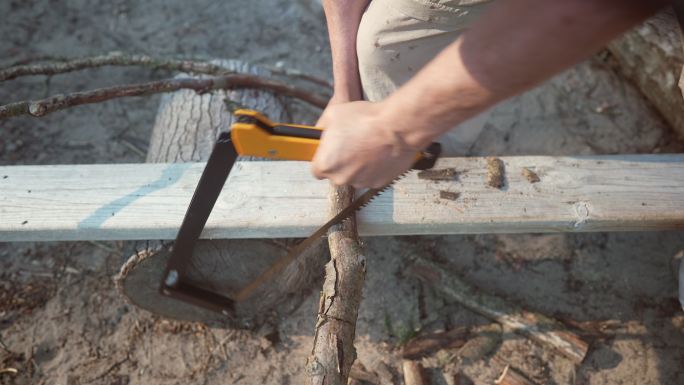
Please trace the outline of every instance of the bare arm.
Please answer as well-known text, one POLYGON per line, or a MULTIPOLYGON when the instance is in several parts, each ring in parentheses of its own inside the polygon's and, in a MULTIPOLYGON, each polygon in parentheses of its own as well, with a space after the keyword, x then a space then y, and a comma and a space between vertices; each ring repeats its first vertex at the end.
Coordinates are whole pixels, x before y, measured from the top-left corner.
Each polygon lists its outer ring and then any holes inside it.
POLYGON ((362 100, 362 93, 358 69, 358 63, 356 51, 356 37, 362 14, 370 0, 324 0, 323 5, 326 16, 332 55, 334 86, 334 93, 333 100, 339 102, 362 100))
POLYGON ((442 52, 410 81, 384 103, 385 116, 405 115, 419 117, 420 122, 408 121, 398 128, 408 143, 418 147, 424 146, 440 134, 478 113, 509 97, 524 91, 589 56, 628 29, 646 18, 668 2, 663 1, 619 0, 506 0, 494 5, 472 28, 442 52))
POLYGON ((668 2, 660 0, 504 0, 493 4, 488 12, 465 33, 429 63, 412 79, 384 101, 376 103, 362 102, 341 104, 326 110, 320 121, 325 129, 321 143, 312 163, 312 171, 318 178, 328 178, 338 184, 350 184, 360 187, 378 187, 409 168, 417 151, 451 128, 504 99, 526 90, 597 51, 609 41, 647 17, 668 2))

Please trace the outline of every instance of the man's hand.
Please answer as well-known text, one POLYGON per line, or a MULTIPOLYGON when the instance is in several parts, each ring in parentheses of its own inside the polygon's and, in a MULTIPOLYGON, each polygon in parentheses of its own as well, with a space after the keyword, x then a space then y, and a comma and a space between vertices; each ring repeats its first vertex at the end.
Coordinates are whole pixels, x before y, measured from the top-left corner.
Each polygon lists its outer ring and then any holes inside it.
POLYGON ((327 178, 337 185, 349 184, 358 188, 366 187, 379 188, 392 181, 395 177, 409 169, 414 162, 419 149, 412 148, 405 143, 399 134, 394 131, 390 121, 379 117, 381 108, 379 104, 363 101, 330 105, 324 112, 319 121, 319 126, 324 129, 320 144, 312 162, 312 172, 319 179, 327 178))

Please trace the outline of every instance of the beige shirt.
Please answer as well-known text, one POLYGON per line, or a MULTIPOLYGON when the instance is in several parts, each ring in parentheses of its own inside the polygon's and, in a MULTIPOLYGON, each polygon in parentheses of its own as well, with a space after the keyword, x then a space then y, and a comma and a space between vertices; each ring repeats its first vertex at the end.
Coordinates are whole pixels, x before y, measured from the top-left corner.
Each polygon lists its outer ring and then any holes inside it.
POLYGON ((433 3, 437 6, 452 7, 460 7, 474 5, 490 1, 492 0, 413 0, 420 3, 427 4, 433 3))
MULTIPOLYGON (((388 2, 382 2, 386 7, 390 7, 402 13, 407 16, 421 20, 441 24, 451 24, 455 23, 461 26, 471 23, 472 19, 477 18, 492 0, 392 0, 388 2)), ((380 0, 375 0, 370 4, 377 3, 380 0)))
MULTIPOLYGON (((365 98, 371 101, 381 101, 414 76, 422 67, 453 42, 477 20, 491 2, 483 0, 373 0, 364 14, 357 35, 357 50, 360 78, 365 98)), ((481 132, 488 119, 488 113, 483 113, 477 117, 459 125, 458 129, 445 135, 440 138, 444 155, 459 156, 466 154, 481 132)))

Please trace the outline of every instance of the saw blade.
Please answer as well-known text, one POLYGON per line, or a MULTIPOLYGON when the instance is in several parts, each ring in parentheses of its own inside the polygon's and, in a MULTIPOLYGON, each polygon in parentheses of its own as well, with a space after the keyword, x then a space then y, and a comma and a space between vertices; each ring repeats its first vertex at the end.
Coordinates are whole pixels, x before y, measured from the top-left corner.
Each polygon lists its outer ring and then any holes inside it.
POLYGON ((357 211, 369 204, 372 200, 390 187, 397 181, 408 173, 404 173, 399 176, 381 188, 371 188, 366 191, 322 226, 317 229, 314 233, 291 249, 286 255, 280 258, 251 282, 237 293, 234 299, 238 302, 243 301, 248 298, 264 283, 268 281, 284 269, 308 248, 326 234, 331 227, 342 222, 350 217, 357 211))
MULTIPOLYGON (((162 317, 182 321, 201 322, 212 327, 225 328, 258 328, 273 319, 285 316, 300 305, 310 286, 319 274, 327 260, 326 248, 321 239, 300 255, 297 260, 301 263, 292 264, 273 280, 259 288, 259 292, 246 301, 236 304, 234 313, 229 316, 188 302, 164 295, 159 290, 159 282, 171 253, 172 242, 146 242, 128 245, 132 255, 123 265, 114 280, 118 291, 129 304, 162 317), (298 274, 298 280, 287 279, 289 273, 298 274), (292 293, 283 297, 282 292, 292 293)), ((277 259, 288 253, 289 249, 299 243, 301 239, 225 239, 221 240, 203 240, 198 243, 192 260, 192 264, 187 273, 188 281, 200 287, 231 298, 257 275, 268 268, 277 259)))
MULTIPOLYGON (((231 242, 230 246, 212 244, 211 247, 198 243, 206 250, 198 250, 194 255, 192 278, 201 282, 219 293, 223 293, 243 304, 251 301, 240 301, 249 297, 261 288, 269 279, 274 279, 294 261, 307 255, 320 255, 324 250, 321 239, 329 228, 343 221, 368 204, 406 174, 402 174, 391 183, 379 189, 367 190, 305 240, 298 243, 288 250, 284 245, 277 245, 259 240, 227 240, 223 242, 231 242), (269 258, 252 258, 255 253, 262 256, 273 256, 274 264, 263 265, 254 272, 262 271, 253 282, 248 279, 250 274, 243 270, 233 268, 240 260, 264 261, 269 258), (219 250, 228 250, 226 256, 219 250)), ((122 267, 115 279, 117 289, 129 303, 158 315, 177 320, 205 323, 214 327, 241 326, 243 321, 238 322, 216 312, 160 294, 157 283, 160 279, 171 253, 170 243, 147 247, 134 254, 122 267)), ((238 318, 253 317, 251 310, 240 309, 238 318)))

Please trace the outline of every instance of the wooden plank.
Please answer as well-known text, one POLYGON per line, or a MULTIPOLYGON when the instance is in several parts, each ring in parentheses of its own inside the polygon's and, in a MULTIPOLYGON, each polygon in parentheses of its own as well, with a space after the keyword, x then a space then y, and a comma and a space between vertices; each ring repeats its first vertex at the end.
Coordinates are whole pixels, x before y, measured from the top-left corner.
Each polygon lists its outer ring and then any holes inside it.
MULTIPOLYGON (((549 157, 503 157, 507 181, 501 190, 487 186, 487 167, 485 158, 447 158, 439 160, 436 169, 454 167, 460 174, 454 181, 435 181, 420 179, 412 172, 365 208, 359 215, 359 233, 366 236, 385 235, 612 231, 674 229, 684 227, 684 155, 631 155, 625 156, 549 157), (522 172, 523 168, 534 171, 541 181, 532 184, 522 172), (442 190, 460 194, 442 194, 442 190)), ((174 239, 203 167, 201 163, 176 164, 118 164, 98 165, 0 166, 0 241, 106 240, 123 239, 174 239)), ((301 162, 238 162, 231 175, 203 233, 203 238, 305 237, 326 220, 328 183, 310 177, 309 164, 301 162)))

